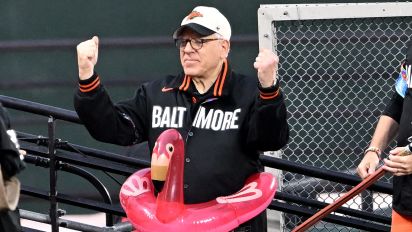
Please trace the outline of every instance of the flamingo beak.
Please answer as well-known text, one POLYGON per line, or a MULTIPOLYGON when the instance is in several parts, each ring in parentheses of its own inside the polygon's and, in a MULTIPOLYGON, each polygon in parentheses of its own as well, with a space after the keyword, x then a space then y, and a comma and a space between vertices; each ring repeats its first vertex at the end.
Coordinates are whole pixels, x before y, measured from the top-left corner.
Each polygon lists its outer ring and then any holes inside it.
POLYGON ((162 153, 158 154, 154 153, 152 156, 151 163, 151 176, 152 180, 165 181, 169 165, 170 159, 170 158, 162 153))

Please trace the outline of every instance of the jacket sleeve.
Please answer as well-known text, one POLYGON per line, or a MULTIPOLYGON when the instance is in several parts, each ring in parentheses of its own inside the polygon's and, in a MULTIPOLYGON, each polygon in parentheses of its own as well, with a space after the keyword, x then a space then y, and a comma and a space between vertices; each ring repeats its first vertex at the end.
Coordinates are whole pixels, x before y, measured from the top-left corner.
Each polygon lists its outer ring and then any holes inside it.
POLYGON ((80 88, 76 90, 74 97, 74 107, 80 119, 84 124, 91 136, 97 140, 108 143, 120 145, 130 145, 145 141, 147 137, 145 125, 147 115, 146 110, 146 98, 145 91, 143 86, 138 89, 135 96, 131 99, 114 104, 103 85, 100 84, 99 76, 95 74, 91 78, 85 81, 79 81, 80 88))
POLYGON ((390 100, 386 106, 386 107, 382 114, 386 116, 388 116, 395 120, 398 124, 400 123, 400 119, 402 114, 403 106, 403 99, 395 90, 395 92, 390 100))
POLYGON ((259 86, 259 91, 260 93, 256 100, 252 110, 251 116, 249 121, 248 144, 257 150, 262 151, 272 151, 279 150, 287 144, 289 137, 289 128, 287 120, 287 112, 283 94, 279 86, 279 81, 276 85, 270 88, 263 88, 259 86))

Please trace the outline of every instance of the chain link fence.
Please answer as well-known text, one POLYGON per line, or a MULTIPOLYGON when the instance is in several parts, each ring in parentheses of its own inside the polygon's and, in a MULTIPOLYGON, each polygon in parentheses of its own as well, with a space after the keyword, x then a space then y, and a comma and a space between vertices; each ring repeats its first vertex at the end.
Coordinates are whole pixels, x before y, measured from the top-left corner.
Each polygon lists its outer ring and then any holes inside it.
MULTIPOLYGON (((412 17, 392 17, 388 18, 365 18, 285 21, 274 22, 274 31, 275 48, 280 58, 279 74, 287 101, 291 131, 290 141, 281 157, 295 162, 337 171, 355 174, 364 150, 369 144, 375 127, 381 113, 394 92, 394 85, 400 65, 406 54, 406 43, 412 35, 412 17)), ((336 183, 287 172, 282 172, 281 177, 283 182, 282 191, 304 197, 330 203, 353 187, 336 183)), ((366 191, 349 202, 345 206, 390 217, 392 197, 388 195, 366 191)), ((351 228, 323 222, 318 222, 310 231, 358 231, 351 228)), ((289 231, 304 221, 301 217, 289 214, 283 214, 282 230, 289 231)), ((391 182, 390 176, 386 176, 380 181, 391 182)))

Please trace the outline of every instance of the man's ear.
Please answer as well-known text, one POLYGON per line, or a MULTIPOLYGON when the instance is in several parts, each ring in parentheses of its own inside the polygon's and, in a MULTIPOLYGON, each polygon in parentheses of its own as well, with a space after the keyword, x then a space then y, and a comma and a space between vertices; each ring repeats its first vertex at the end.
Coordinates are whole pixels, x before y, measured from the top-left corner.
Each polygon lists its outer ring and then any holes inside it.
POLYGON ((230 42, 226 40, 223 40, 221 44, 222 47, 224 52, 222 54, 223 57, 222 58, 226 59, 228 57, 230 50, 230 42))

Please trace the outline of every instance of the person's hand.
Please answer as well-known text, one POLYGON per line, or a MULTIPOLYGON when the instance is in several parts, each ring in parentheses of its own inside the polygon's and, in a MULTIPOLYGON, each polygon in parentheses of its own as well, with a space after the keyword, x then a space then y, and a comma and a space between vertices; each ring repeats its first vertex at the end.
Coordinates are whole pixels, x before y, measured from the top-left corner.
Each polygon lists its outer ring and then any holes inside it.
POLYGON ((26 150, 19 149, 20 159, 23 160, 24 160, 24 156, 28 154, 27 153, 26 150))
POLYGON ((357 172, 359 176, 363 179, 364 179, 374 172, 379 163, 379 159, 378 155, 374 152, 372 151, 368 151, 364 156, 364 157, 360 163, 357 168, 357 172))
POLYGON ((98 58, 98 53, 99 39, 96 35, 92 39, 82 42, 81 43, 77 45, 77 51, 78 63, 79 77, 82 81, 89 78, 93 75, 94 71, 94 66, 96 65, 98 58))
POLYGON ((276 79, 277 72, 279 60, 279 57, 270 50, 268 49, 261 49, 254 63, 254 67, 257 71, 258 78, 260 83, 262 87, 270 87, 275 83, 276 79))
POLYGON ((384 159, 385 166, 384 164, 383 168, 387 171, 393 173, 393 175, 398 176, 407 175, 412 174, 412 156, 408 148, 406 147, 396 147, 396 148, 390 151, 390 153, 389 157, 384 159))

